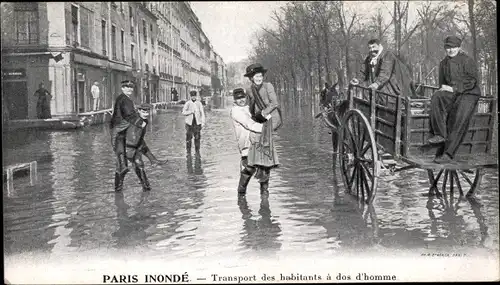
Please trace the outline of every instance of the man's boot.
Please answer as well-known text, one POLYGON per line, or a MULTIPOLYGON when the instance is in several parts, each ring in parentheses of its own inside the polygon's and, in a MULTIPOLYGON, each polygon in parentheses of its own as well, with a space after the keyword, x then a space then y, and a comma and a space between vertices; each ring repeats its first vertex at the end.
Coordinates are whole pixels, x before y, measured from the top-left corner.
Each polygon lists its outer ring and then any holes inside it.
POLYGON ((123 184, 125 173, 121 174, 115 172, 115 177, 114 182, 115 188, 115 192, 119 192, 123 191, 123 184))
POLYGON ((160 160, 156 158, 152 152, 148 150, 144 154, 150 161, 153 166, 159 165, 163 165, 167 163, 169 161, 167 160, 160 160))
POLYGON ((241 173, 240 176, 240 178, 238 186, 238 195, 242 196, 247 194, 246 193, 247 187, 249 183, 251 176, 251 174, 241 173))
POLYGON ((145 172, 143 168, 137 167, 136 166, 135 171, 139 179, 143 189, 143 191, 150 191, 151 189, 148 179, 145 172))
POLYGON ((266 182, 260 182, 260 189, 261 195, 269 195, 268 186, 269 188, 269 181, 264 181, 266 182))

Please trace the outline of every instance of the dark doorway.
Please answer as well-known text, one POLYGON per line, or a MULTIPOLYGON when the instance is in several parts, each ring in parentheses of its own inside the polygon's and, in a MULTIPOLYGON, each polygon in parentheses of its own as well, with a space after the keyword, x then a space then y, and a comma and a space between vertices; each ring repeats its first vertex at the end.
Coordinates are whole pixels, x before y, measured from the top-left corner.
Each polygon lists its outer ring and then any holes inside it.
POLYGON ((3 87, 3 95, 6 100, 7 108, 8 106, 9 120, 28 119, 28 102, 27 85, 25 81, 13 81, 9 82, 4 82, 3 87))
POLYGON ((78 81, 77 87, 79 107, 79 112, 85 112, 87 108, 86 109, 85 91, 85 82, 83 81, 78 81))

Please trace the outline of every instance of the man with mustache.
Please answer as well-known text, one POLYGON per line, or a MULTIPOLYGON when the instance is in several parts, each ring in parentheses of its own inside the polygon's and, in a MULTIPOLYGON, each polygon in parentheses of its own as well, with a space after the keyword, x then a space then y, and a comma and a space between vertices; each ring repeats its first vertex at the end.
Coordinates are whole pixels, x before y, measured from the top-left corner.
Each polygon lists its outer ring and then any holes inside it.
POLYGON ((350 83, 353 85, 361 84, 375 90, 398 96, 413 96, 411 77, 411 73, 408 67, 391 51, 384 48, 378 39, 371 39, 368 43, 369 54, 365 59, 361 68, 356 77, 352 79, 350 83))

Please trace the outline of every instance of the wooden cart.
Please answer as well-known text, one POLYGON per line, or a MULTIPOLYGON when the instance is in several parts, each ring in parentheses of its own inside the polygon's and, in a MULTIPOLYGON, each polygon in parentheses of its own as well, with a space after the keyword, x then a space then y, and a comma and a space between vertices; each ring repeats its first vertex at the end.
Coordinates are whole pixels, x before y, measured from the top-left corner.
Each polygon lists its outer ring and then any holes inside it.
MULTIPOLYGON (((338 151, 341 173, 347 192, 368 204, 372 203, 376 195, 378 180, 383 169, 396 172, 417 168, 427 171, 430 186, 429 195, 441 195, 438 189, 439 183, 444 194, 447 188, 452 192, 456 187, 462 196, 465 190, 468 196, 472 196, 480 184, 483 168, 498 168, 496 156, 492 154, 493 131, 496 126, 496 99, 487 97, 481 97, 465 138, 461 145, 453 162, 445 164, 437 164, 433 162, 437 149, 426 149, 426 142, 429 136, 429 115, 431 95, 438 88, 430 86, 421 86, 421 96, 417 99, 391 95, 359 86, 350 85, 348 93, 349 109, 340 120, 336 114, 324 113, 325 122, 331 127, 334 134, 338 135, 338 151)), ((337 143, 333 142, 335 152, 337 143)))

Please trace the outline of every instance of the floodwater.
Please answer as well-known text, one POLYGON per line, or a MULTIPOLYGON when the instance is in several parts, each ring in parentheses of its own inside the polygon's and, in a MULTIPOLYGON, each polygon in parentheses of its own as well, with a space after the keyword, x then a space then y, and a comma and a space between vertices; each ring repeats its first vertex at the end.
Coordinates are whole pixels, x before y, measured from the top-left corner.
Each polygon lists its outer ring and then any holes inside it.
POLYGON ((408 250, 420 253, 429 250, 444 252, 479 249, 485 252, 498 252, 499 238, 498 170, 486 170, 475 200, 428 197, 423 196, 428 190, 427 172, 417 169, 384 175, 379 180, 378 192, 373 207, 360 208, 345 192, 341 177, 332 170, 331 137, 326 128, 314 120, 311 110, 284 111, 284 125, 275 138, 282 166, 271 173, 269 198, 260 198, 258 182, 251 180, 246 199, 238 199, 236 189, 239 177, 239 157, 228 109, 207 111, 207 125, 202 131, 201 155, 186 156, 184 118, 176 111, 157 113, 145 139, 158 158, 167 158, 171 161, 165 166, 152 168, 145 157, 146 169, 153 190, 144 194, 133 170, 126 175, 124 194, 113 194, 114 164, 107 127, 103 125, 72 131, 16 133, 4 138, 3 157, 5 164, 38 160, 38 179, 35 185, 30 185, 29 176, 16 177, 12 190, 3 185, 4 227, 4 255, 9 256, 24 254, 45 254, 62 258, 88 252, 138 252, 146 256, 201 257, 216 254, 226 256, 243 256, 250 254, 273 256, 302 253, 327 255, 345 252, 408 250))

